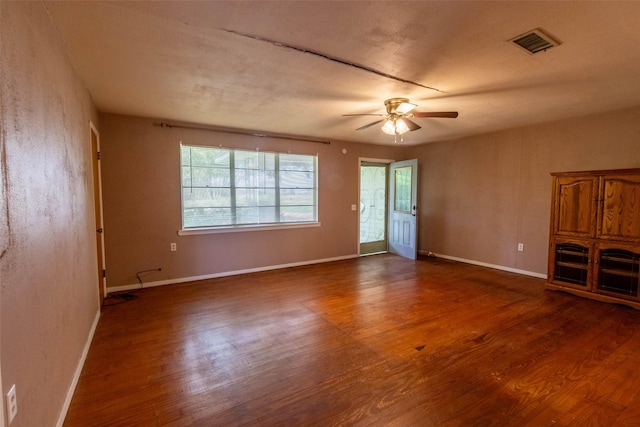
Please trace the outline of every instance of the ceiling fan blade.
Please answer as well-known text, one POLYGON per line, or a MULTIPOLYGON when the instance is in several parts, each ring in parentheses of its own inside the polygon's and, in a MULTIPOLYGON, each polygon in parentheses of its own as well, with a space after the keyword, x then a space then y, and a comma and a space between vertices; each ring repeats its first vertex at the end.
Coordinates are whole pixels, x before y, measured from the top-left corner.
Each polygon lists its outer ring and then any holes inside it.
POLYGON ((413 117, 422 118, 426 117, 445 118, 454 118, 458 117, 458 112, 413 112, 413 117))
POLYGON ((410 131, 414 131, 422 128, 421 127, 421 126, 410 120, 405 117, 402 118, 402 119, 407 125, 410 131))
POLYGON ((358 128, 355 130, 362 130, 370 127, 376 124, 383 122, 386 119, 382 119, 368 124, 358 128))
POLYGON ((344 114, 341 116, 345 117, 356 116, 377 116, 382 117, 386 115, 384 114, 344 114))

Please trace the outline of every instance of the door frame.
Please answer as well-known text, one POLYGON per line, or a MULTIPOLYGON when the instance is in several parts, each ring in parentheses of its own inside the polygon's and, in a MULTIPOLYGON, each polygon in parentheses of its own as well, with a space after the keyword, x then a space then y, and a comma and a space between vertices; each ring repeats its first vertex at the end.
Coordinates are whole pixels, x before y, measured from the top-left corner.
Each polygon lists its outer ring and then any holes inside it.
POLYGON ((106 297, 106 276, 103 271, 106 271, 105 252, 104 231, 97 231, 104 229, 103 212, 102 181, 101 177, 100 142, 100 136, 98 130, 91 120, 89 122, 89 135, 91 151, 92 165, 93 198, 94 202, 94 211, 96 230, 96 252, 98 280, 99 302, 101 307, 104 298, 106 297), (94 144, 94 134, 95 136, 95 147, 94 144))
MULTIPOLYGON (((393 159, 383 159, 377 158, 359 157, 358 160, 358 207, 360 202, 361 182, 361 178, 360 174, 362 163, 376 163, 388 166, 396 161, 393 159)), ((357 236, 358 256, 374 255, 376 253, 362 255, 360 245, 360 229, 361 227, 359 210, 358 208, 358 219, 357 236)), ((388 252, 388 229, 387 232, 387 247, 386 251, 388 252)), ((388 221, 388 206, 387 208, 387 223, 388 221)), ((387 185, 388 183, 388 176, 387 178, 387 185)), ((387 199, 388 197, 388 190, 387 192, 387 199)))

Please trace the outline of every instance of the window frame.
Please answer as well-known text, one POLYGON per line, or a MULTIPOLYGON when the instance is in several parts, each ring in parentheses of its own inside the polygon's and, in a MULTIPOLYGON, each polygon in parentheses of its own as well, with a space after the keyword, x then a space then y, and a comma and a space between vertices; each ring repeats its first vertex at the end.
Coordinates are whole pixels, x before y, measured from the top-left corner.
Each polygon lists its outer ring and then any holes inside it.
MULTIPOLYGON (((318 154, 299 154, 288 152, 266 151, 227 147, 187 144, 180 142, 179 147, 179 174, 181 227, 178 231, 178 235, 209 234, 249 231, 317 227, 321 225, 319 221, 319 198, 318 177, 319 173, 318 166, 319 161, 318 154), (279 161, 281 155, 290 155, 307 157, 313 159, 313 185, 311 189, 313 194, 313 202, 312 206, 314 219, 307 221, 282 221, 258 223, 212 225, 200 226, 185 226, 185 190, 197 187, 184 185, 182 154, 183 147, 217 150, 229 150, 229 185, 231 206, 229 208, 231 212, 235 212, 238 207, 235 193, 237 188, 234 183, 237 166, 234 161, 237 152, 250 153, 258 152, 275 155, 275 166, 274 173, 275 177, 274 190, 276 194, 274 210, 275 209, 276 218, 280 219, 280 210, 282 206, 280 198, 280 194, 283 189, 280 185, 280 177, 281 171, 279 161)), ((190 164, 191 175, 194 167, 190 164)), ((264 169, 255 169, 264 172, 264 169)))

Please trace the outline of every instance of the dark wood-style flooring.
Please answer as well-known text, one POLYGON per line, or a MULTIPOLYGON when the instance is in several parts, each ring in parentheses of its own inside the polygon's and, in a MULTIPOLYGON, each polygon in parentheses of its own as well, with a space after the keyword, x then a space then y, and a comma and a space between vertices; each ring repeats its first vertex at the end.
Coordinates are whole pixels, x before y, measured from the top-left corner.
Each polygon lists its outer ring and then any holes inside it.
POLYGON ((137 299, 105 307, 64 426, 332 426, 336 425, 447 426, 640 426, 640 311, 544 290, 544 280, 440 259, 408 260, 391 255, 379 255, 350 260, 140 290, 137 299))

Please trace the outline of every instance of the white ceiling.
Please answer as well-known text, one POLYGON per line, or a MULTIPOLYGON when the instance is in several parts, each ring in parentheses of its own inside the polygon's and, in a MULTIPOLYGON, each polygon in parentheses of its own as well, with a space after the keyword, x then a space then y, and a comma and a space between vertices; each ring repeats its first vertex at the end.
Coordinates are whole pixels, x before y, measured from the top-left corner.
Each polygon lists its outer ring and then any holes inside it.
POLYGON ((420 2, 248 1, 182 1, 168 2, 44 1, 69 51, 72 62, 86 84, 100 111, 264 132, 391 145, 394 137, 384 134, 377 125, 361 131, 355 129, 376 119, 372 117, 342 117, 347 114, 384 112, 384 99, 405 96, 418 105, 417 111, 459 111, 458 119, 432 118, 413 119, 423 128, 406 134, 404 144, 426 143, 575 116, 616 110, 640 104, 640 2, 486 2, 426 1, 420 2), (508 42, 511 38, 539 27, 558 40, 562 45, 532 56, 508 42), (381 73, 416 83, 401 82, 381 73))

